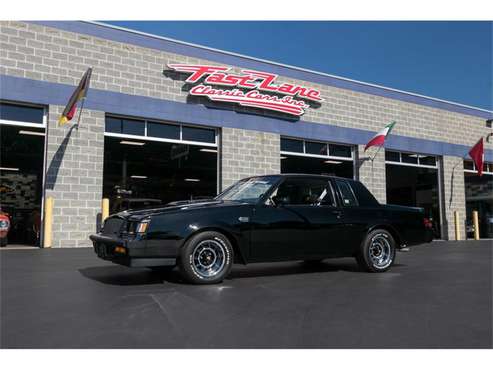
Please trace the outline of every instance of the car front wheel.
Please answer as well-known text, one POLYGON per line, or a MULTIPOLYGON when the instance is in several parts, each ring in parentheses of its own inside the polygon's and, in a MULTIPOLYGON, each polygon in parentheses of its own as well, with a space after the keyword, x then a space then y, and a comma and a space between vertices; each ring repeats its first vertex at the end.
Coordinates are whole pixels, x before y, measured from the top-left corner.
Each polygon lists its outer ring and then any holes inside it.
POLYGON ((195 284, 212 284, 221 282, 230 272, 233 262, 233 250, 228 238, 219 232, 207 231, 198 234, 189 239, 181 249, 179 261, 180 269, 183 276, 188 282, 195 284))
POLYGON ((361 269, 370 272, 383 272, 388 270, 394 262, 396 251, 395 242, 392 236, 388 231, 381 229, 377 229, 369 233, 361 245, 359 252, 356 257, 358 263, 361 269))

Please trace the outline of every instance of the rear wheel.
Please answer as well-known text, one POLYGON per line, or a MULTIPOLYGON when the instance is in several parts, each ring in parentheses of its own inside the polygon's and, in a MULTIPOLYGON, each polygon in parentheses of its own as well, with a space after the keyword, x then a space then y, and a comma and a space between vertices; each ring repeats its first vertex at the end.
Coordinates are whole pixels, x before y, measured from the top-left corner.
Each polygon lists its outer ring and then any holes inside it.
POLYGON ((392 236, 388 231, 382 229, 378 229, 369 233, 361 245, 359 252, 356 257, 358 263, 361 269, 370 272, 383 272, 388 270, 394 262, 396 251, 395 242, 392 236))
POLYGON ((212 284, 221 282, 230 272, 233 262, 233 249, 227 237, 220 233, 212 231, 208 231, 197 234, 185 243, 181 250, 179 263, 181 272, 184 278, 189 282, 195 284, 212 284))

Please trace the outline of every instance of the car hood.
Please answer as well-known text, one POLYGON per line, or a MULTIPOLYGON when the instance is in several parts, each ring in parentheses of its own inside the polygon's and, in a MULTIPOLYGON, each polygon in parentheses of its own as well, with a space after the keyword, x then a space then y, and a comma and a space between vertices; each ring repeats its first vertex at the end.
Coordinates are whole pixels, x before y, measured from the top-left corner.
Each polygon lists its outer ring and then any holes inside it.
POLYGON ((236 206, 244 204, 246 203, 234 201, 212 200, 195 200, 193 201, 184 201, 172 202, 162 206, 154 208, 137 210, 126 210, 115 215, 118 217, 125 218, 140 219, 154 215, 166 213, 183 212, 200 209, 236 206))

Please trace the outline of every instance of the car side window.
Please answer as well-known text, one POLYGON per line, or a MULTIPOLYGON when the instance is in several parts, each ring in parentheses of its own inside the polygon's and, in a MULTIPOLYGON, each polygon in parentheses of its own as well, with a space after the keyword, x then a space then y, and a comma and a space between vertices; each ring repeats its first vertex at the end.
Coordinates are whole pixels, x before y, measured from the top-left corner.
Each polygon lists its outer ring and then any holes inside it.
POLYGON ((303 179, 294 178, 290 179, 286 179, 276 190, 271 197, 276 204, 293 205, 333 205, 333 200, 332 193, 327 180, 321 179, 303 179))
POLYGON ((353 191, 348 182, 340 180, 336 180, 336 183, 340 193, 342 201, 342 205, 346 207, 351 206, 357 206, 358 204, 355 196, 353 191))

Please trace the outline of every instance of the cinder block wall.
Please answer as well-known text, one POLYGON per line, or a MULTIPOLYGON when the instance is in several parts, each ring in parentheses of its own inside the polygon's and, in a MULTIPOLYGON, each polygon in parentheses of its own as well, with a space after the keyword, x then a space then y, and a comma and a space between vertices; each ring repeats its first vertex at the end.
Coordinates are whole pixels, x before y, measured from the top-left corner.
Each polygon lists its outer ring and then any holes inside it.
MULTIPOLYGON (((72 123, 60 127, 57 120, 65 107, 50 105, 49 110, 49 115, 47 131, 47 144, 45 194, 54 198, 53 247, 77 247, 90 246, 88 235, 96 231, 97 217, 101 209, 103 169, 104 139, 104 112, 91 110, 83 110, 79 127, 72 123)), ((77 121, 77 115, 73 121, 77 121)))
POLYGON ((364 146, 362 145, 357 146, 357 152, 355 158, 355 164, 357 177, 372 193, 380 203, 385 204, 386 202, 386 178, 385 155, 384 148, 377 152, 377 148, 371 148, 366 152, 364 152, 364 146))
POLYGON ((262 132, 250 130, 227 128, 223 128, 221 138, 221 189, 224 189, 241 178, 257 175, 272 174, 280 173, 280 136, 276 134, 262 132))
POLYGON ((454 211, 458 211, 459 213, 461 238, 465 240, 465 218, 466 214, 465 199, 464 170, 462 158, 454 157, 444 156, 442 161, 443 187, 443 211, 445 218, 442 222, 445 230, 443 237, 451 240, 455 240, 454 211))

